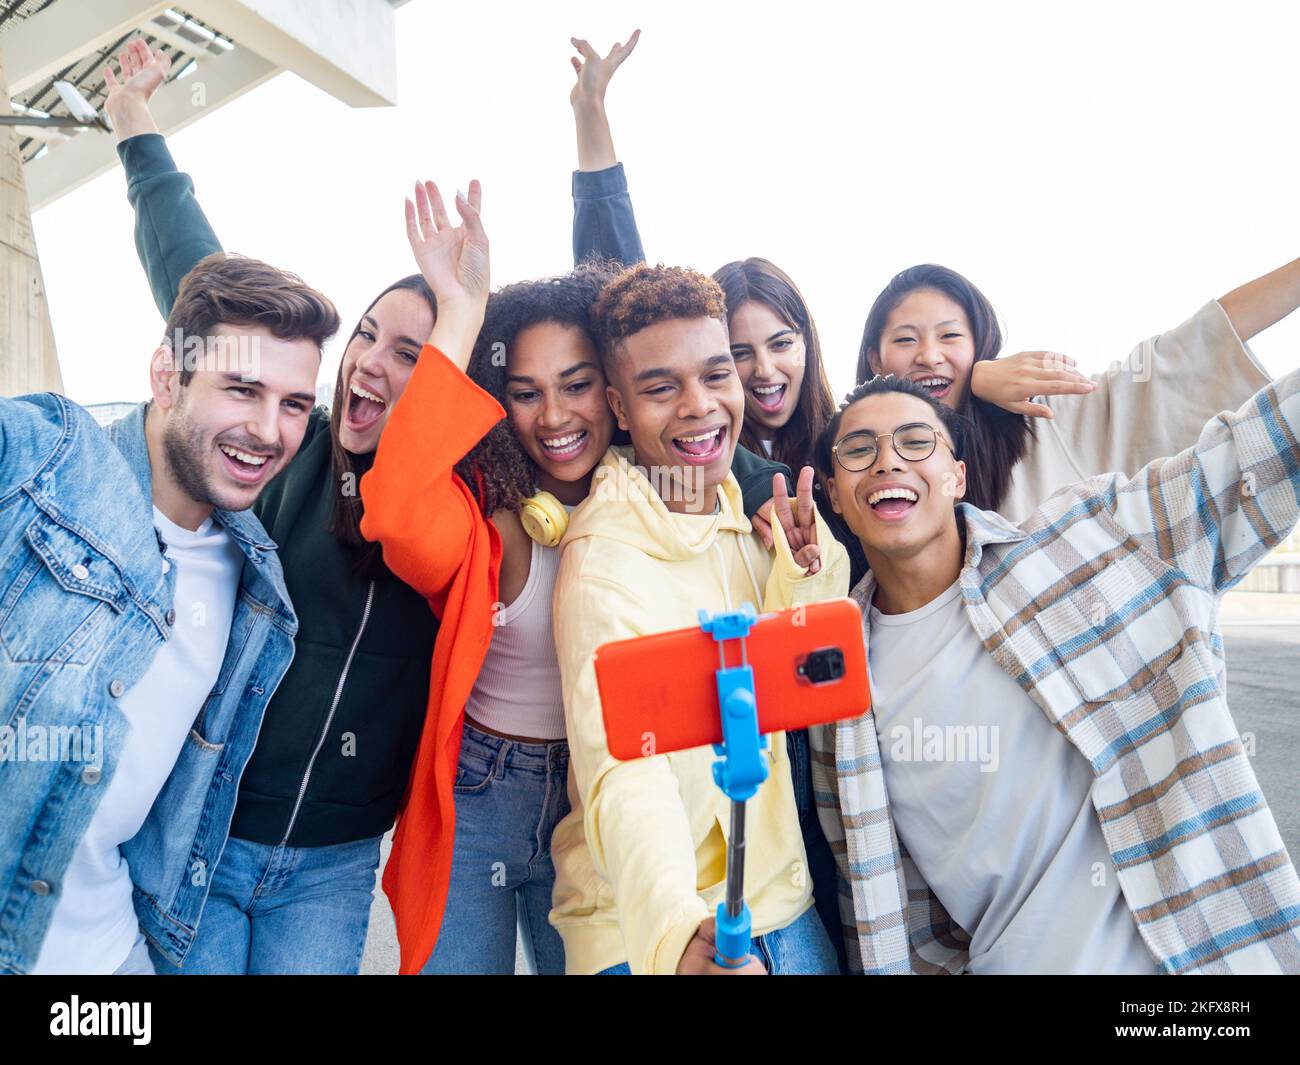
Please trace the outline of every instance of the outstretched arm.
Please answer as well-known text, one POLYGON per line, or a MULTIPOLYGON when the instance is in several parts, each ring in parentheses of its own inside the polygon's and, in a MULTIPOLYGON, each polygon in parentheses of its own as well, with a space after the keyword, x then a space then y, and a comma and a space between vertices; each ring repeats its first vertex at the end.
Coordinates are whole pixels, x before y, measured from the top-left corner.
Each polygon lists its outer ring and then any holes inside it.
POLYGON ((578 169, 573 176, 574 217, 573 238, 575 264, 595 255, 629 265, 645 260, 622 166, 617 162, 605 106, 606 89, 616 70, 633 51, 640 37, 637 29, 625 44, 617 44, 602 58, 585 39, 570 39, 580 55, 570 57, 577 78, 569 99, 574 110, 578 152, 578 169))
POLYGON ((1243 344, 1300 308, 1300 258, 1243 285, 1220 298, 1219 302, 1243 344))
POLYGON ((1298 369, 1268 384, 1236 411, 1218 414, 1206 424, 1196 444, 1171 458, 1157 459, 1128 479, 1120 479, 1108 502, 1115 519, 1148 551, 1186 574, 1195 584, 1218 595, 1228 590, 1293 530, 1300 519, 1300 373, 1298 369))
POLYGON ((120 78, 109 65, 104 74, 109 92, 104 107, 118 139, 118 152, 126 173, 128 199, 136 213, 135 239, 138 255, 146 273, 161 315, 168 317, 181 280, 199 260, 223 249, 195 198, 190 177, 178 171, 150 111, 149 101, 166 79, 171 60, 161 51, 153 53, 143 41, 135 40, 118 57, 120 78))

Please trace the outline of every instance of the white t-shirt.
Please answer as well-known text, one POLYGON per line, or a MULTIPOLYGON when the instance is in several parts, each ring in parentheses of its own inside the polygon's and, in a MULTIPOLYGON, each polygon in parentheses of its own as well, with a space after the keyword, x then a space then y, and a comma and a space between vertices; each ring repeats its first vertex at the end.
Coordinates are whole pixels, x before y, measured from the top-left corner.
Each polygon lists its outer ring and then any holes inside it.
POLYGON ((139 925, 132 905, 132 881, 118 846, 137 834, 178 758, 188 734, 219 673, 230 632, 243 555, 229 534, 210 518, 195 532, 173 524, 155 508, 153 520, 167 548, 164 563, 176 567, 174 606, 176 620, 169 639, 163 642, 144 676, 119 701, 131 727, 115 771, 64 876, 52 921, 33 973, 111 974, 123 964, 136 940, 139 925))
POLYGON ((971 935, 969 973, 1156 973, 1157 964, 1143 943, 1123 896, 1091 799, 1094 777, 1086 760, 988 653, 965 615, 959 583, 917 611, 888 616, 871 607, 869 659, 871 690, 890 806, 898 833, 921 875, 956 922, 971 935))

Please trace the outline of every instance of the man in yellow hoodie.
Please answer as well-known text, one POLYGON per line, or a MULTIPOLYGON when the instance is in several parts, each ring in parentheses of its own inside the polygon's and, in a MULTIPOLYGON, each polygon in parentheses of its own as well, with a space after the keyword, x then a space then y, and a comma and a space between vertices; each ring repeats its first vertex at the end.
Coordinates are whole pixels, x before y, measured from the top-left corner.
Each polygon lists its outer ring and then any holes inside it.
POLYGON ((621 763, 609 754, 593 662, 594 649, 606 642, 693 626, 700 608, 716 612, 748 602, 765 611, 846 594, 849 570, 845 551, 823 524, 812 502, 812 469, 801 471, 793 512, 782 477, 775 478, 774 551, 768 551, 750 527, 730 465, 743 419, 744 397, 729 348, 723 294, 715 282, 692 270, 640 264, 607 284, 592 312, 614 413, 633 444, 609 448, 595 473, 589 498, 572 513, 555 590, 554 623, 571 755, 570 814, 556 828, 551 846, 557 874, 550 920, 564 938, 567 973, 836 973, 835 952, 815 912, 784 733, 770 737, 770 776, 748 805, 745 892, 751 909, 757 954, 743 970, 725 970, 712 963, 712 913, 724 893, 728 800, 712 781, 713 749, 705 747, 621 763))

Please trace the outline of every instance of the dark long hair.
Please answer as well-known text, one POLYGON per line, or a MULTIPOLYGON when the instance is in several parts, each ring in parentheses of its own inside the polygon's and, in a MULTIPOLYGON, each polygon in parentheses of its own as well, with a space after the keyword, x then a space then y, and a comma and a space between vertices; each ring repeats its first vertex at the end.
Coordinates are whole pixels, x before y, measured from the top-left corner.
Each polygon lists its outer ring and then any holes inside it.
MULTIPOLYGON (((466 374, 508 410, 506 387, 508 355, 519 334, 531 326, 551 323, 578 328, 598 347, 589 313, 603 286, 622 269, 617 264, 592 258, 565 275, 514 283, 489 296, 483 325, 470 359, 466 374)), ((474 492, 483 513, 489 517, 498 509, 517 511, 522 501, 536 491, 538 469, 521 444, 508 417, 497 423, 456 466, 456 472, 474 492)), ((627 443, 627 435, 616 428, 612 443, 627 443)))
MULTIPOLYGON (((341 423, 346 407, 346 395, 344 391, 343 364, 341 359, 330 414, 331 459, 335 481, 334 500, 327 526, 328 531, 339 541, 353 549, 355 571, 365 577, 385 576, 390 572, 382 562, 382 545, 365 540, 360 527, 364 510, 359 488, 360 479, 373 465, 374 453, 356 454, 343 448, 339 436, 341 423)), ((412 291, 424 300, 436 318, 437 312, 436 298, 422 275, 414 274, 398 280, 379 293, 359 318, 348 340, 349 345, 361 327, 363 320, 383 297, 396 290, 412 291)))
MULTIPOLYGON (((728 318, 746 302, 755 301, 769 308, 788 326, 800 331, 805 347, 804 378, 796 408, 785 425, 774 434, 771 458, 788 465, 796 474, 803 465, 810 462, 814 443, 825 427, 835 408, 834 397, 825 372, 817 330, 804 298, 791 278, 775 264, 763 258, 752 257, 723 265, 713 275, 725 293, 728 318)), ((744 422, 739 442, 753 453, 765 454, 756 430, 748 419, 744 422)))
MULTIPOLYGON (((912 266, 896 275, 875 300, 868 315, 860 348, 856 380, 860 383, 875 377, 881 340, 889 315, 907 295, 921 289, 933 289, 962 306, 972 329, 976 362, 996 358, 1002 347, 1002 333, 991 303, 973 283, 949 268, 932 264, 912 266)), ((1009 489, 1013 469, 1024 456, 1034 432, 1027 418, 972 396, 968 386, 962 414, 968 419, 966 500, 981 509, 998 510, 1009 489)))

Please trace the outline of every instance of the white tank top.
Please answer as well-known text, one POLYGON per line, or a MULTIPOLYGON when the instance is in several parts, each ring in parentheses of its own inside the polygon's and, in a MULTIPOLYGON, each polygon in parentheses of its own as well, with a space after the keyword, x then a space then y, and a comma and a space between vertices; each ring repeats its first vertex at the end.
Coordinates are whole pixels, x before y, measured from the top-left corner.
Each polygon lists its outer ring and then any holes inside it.
POLYGON ((514 602, 496 611, 491 641, 481 669, 466 705, 466 712, 475 722, 500 733, 546 740, 562 740, 566 734, 562 688, 552 624, 552 595, 561 555, 560 551, 531 541, 530 572, 523 590, 514 602))

